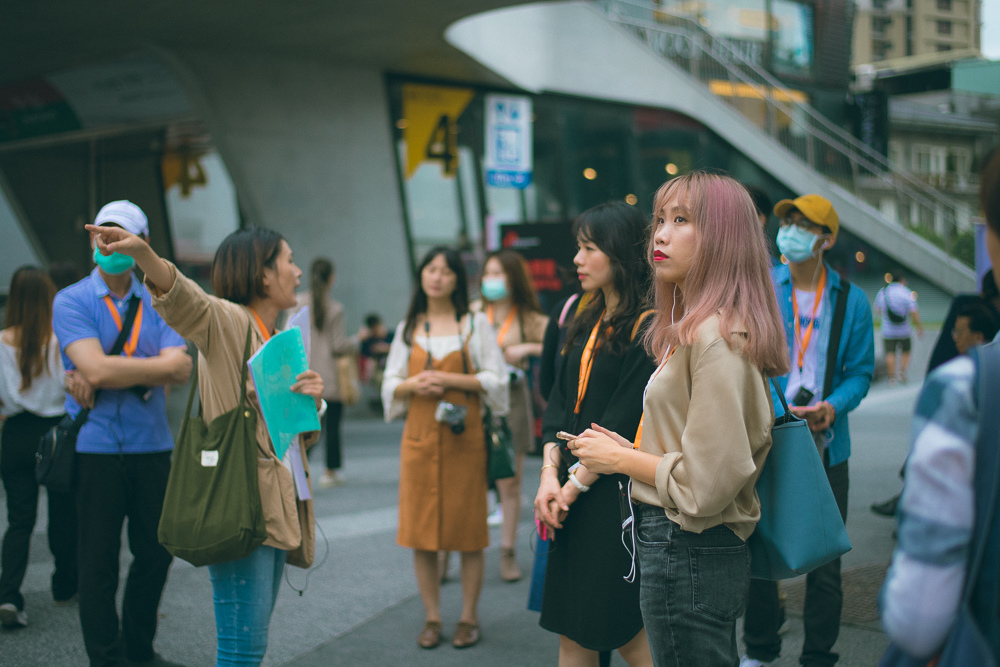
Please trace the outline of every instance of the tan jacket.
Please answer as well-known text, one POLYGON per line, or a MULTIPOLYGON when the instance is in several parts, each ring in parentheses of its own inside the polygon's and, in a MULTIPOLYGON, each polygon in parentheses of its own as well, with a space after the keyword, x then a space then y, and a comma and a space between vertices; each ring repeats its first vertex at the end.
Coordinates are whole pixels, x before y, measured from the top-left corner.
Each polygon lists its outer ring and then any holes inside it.
MULTIPOLYGON (((317 329, 310 311, 310 368, 320 374, 324 384, 323 398, 328 401, 341 401, 340 376, 337 363, 338 357, 357 354, 359 349, 357 337, 346 335, 344 309, 342 303, 330 298, 326 298, 326 313, 322 330, 317 329)), ((306 292, 298 296, 298 304, 295 311, 307 306, 312 307, 310 294, 306 292)))
MULTIPOLYGON (((632 499, 665 508, 666 516, 687 531, 698 533, 723 523, 744 540, 749 537, 760 517, 760 504, 754 486, 771 445, 770 431, 774 415, 767 378, 740 355, 738 349, 731 349, 719 332, 719 318, 713 316, 699 328, 697 341, 693 345, 678 348, 661 371, 650 382, 644 400, 644 414, 641 450, 662 457, 656 468, 655 487, 633 480, 632 499)), ((734 328, 734 347, 738 348, 743 332, 734 328)))
MULTIPOLYGON (((251 331, 251 355, 264 343, 263 339, 249 308, 207 294, 193 281, 179 273, 174 265, 167 262, 174 277, 172 288, 162 295, 147 281, 154 308, 173 329, 198 347, 199 392, 204 420, 208 424, 217 417, 235 408, 239 404, 241 367, 248 326, 251 331)), ((257 404, 248 400, 254 385, 248 375, 247 383, 248 405, 257 412, 256 429, 258 449, 258 479, 268 537, 263 544, 287 551, 289 564, 307 567, 312 563, 315 539, 312 501, 296 501, 292 475, 277 457, 257 404)), ((300 437, 303 462, 308 476, 306 449, 318 439, 318 431, 300 437)))

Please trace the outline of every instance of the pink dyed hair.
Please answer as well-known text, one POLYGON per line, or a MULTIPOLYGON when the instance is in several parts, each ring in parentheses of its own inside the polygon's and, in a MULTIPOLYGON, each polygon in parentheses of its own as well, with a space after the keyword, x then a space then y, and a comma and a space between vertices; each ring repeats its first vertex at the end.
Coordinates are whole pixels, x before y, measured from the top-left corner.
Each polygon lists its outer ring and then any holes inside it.
MULTIPOLYGON (((770 275, 771 264, 765 236, 749 193, 739 182, 728 176, 698 171, 664 182, 654 197, 654 222, 668 199, 675 194, 685 203, 697 231, 695 254, 675 311, 681 319, 671 324, 671 310, 674 306, 674 284, 653 280, 653 297, 657 312, 644 340, 647 350, 659 360, 668 346, 692 345, 702 322, 718 313, 720 317, 720 334, 732 348, 732 332, 734 325, 748 332, 740 354, 766 375, 773 376, 785 374, 790 367, 783 326, 770 275)), ((652 265, 654 243, 651 235, 646 259, 652 265)))

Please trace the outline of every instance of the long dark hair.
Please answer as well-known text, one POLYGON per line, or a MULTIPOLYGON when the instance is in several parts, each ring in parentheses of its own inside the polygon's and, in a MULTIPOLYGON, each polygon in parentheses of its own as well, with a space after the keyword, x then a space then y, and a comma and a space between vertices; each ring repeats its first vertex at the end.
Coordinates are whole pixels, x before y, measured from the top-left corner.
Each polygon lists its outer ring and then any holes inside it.
POLYGON ((20 391, 27 391, 32 386, 33 380, 48 370, 46 350, 52 336, 52 306, 56 291, 55 285, 47 273, 38 267, 28 265, 18 268, 12 276, 9 295, 6 307, 5 328, 19 327, 14 343, 18 351, 17 358, 21 378, 20 391))
POLYGON ((488 253, 484 264, 494 257, 500 263, 506 277, 510 292, 511 302, 522 312, 543 312, 536 293, 532 285, 526 262, 521 254, 509 248, 505 248, 488 253))
POLYGON ((422 271, 439 255, 444 257, 449 269, 456 274, 456 286, 451 296, 451 300, 456 312, 456 318, 461 318, 469 312, 468 288, 467 275, 463 264, 457 252, 447 246, 436 246, 426 253, 416 270, 415 286, 406 317, 403 335, 404 340, 408 345, 412 344, 412 335, 418 316, 426 312, 428 303, 427 296, 422 287, 422 271))
MULTIPOLYGON (((614 286, 619 298, 618 305, 609 322, 611 329, 610 335, 601 331, 600 338, 611 354, 622 355, 630 343, 632 326, 646 304, 646 296, 650 283, 650 269, 645 257, 648 229, 647 220, 637 208, 621 201, 612 201, 591 208, 583 212, 572 225, 575 238, 593 243, 610 258, 614 286)), ((596 290, 593 297, 582 312, 573 321, 567 333, 566 351, 571 348, 580 334, 591 329, 606 307, 603 290, 596 290)))
POLYGON ((266 298, 264 286, 264 269, 273 267, 281 248, 281 242, 285 239, 277 232, 263 227, 252 227, 233 232, 224 239, 216 251, 211 268, 211 283, 216 296, 243 305, 249 305, 254 298, 266 298))
POLYGON ((310 287, 313 322, 317 330, 322 330, 326 315, 326 294, 335 271, 335 268, 331 260, 321 257, 315 259, 312 263, 310 273, 310 287))

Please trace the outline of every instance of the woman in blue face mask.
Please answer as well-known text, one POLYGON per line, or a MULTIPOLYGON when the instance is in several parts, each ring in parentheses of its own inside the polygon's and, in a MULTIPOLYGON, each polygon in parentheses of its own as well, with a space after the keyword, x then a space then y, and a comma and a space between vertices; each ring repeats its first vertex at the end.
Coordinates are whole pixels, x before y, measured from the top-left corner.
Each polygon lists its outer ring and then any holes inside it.
POLYGON ((501 506, 491 518, 491 523, 499 521, 502 526, 500 572, 504 581, 518 581, 522 575, 517 563, 515 550, 518 524, 521 511, 521 480, 524 455, 534 448, 534 418, 531 393, 525 374, 530 358, 541 355, 542 342, 548 318, 542 311, 530 279, 525 261, 516 251, 504 249, 489 254, 485 263, 481 285, 482 300, 473 304, 472 308, 486 313, 497 334, 497 339, 511 372, 509 425, 512 431, 515 451, 515 477, 496 481, 501 506))

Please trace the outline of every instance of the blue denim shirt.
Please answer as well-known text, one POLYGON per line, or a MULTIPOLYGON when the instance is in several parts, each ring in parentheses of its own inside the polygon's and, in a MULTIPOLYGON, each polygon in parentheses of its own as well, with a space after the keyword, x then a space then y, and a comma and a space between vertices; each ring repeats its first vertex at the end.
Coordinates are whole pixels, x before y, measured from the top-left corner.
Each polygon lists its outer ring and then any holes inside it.
MULTIPOLYGON (((849 292, 831 394, 825 399, 834 407, 836 414, 835 421, 827 434, 830 466, 836 465, 847 460, 851 453, 848 413, 858 406, 869 390, 874 370, 874 343, 872 310, 866 296, 862 290, 856 287, 849 292)), ((817 332, 817 378, 824 378, 826 373, 827 353, 831 334, 833 309, 842 286, 840 275, 827 265, 827 282, 821 305, 820 327, 817 332)), ((784 323, 790 359, 794 340, 793 289, 789 267, 782 265, 772 269, 772 280, 784 323)), ((772 397, 777 411, 781 410, 781 404, 772 387, 772 397)), ((776 379, 784 392, 788 379, 788 375, 776 379)))
MULTIPOLYGON (((156 357, 164 347, 185 347, 183 338, 167 326, 152 306, 150 294, 133 274, 129 294, 120 301, 111 292, 95 267, 90 276, 58 292, 53 305, 53 329, 59 341, 66 371, 76 368, 65 352, 66 347, 82 338, 97 338, 105 352, 110 350, 119 334, 117 325, 103 300, 104 295, 111 295, 123 322, 128 310, 128 300, 134 294, 142 297, 143 317, 135 358, 156 357)), ((104 389, 98 392, 94 406, 77 439, 77 451, 83 453, 114 454, 154 453, 173 449, 173 439, 166 419, 164 387, 152 387, 149 401, 144 401, 131 391, 104 389)), ((82 409, 71 396, 66 394, 66 412, 74 417, 82 409)))

